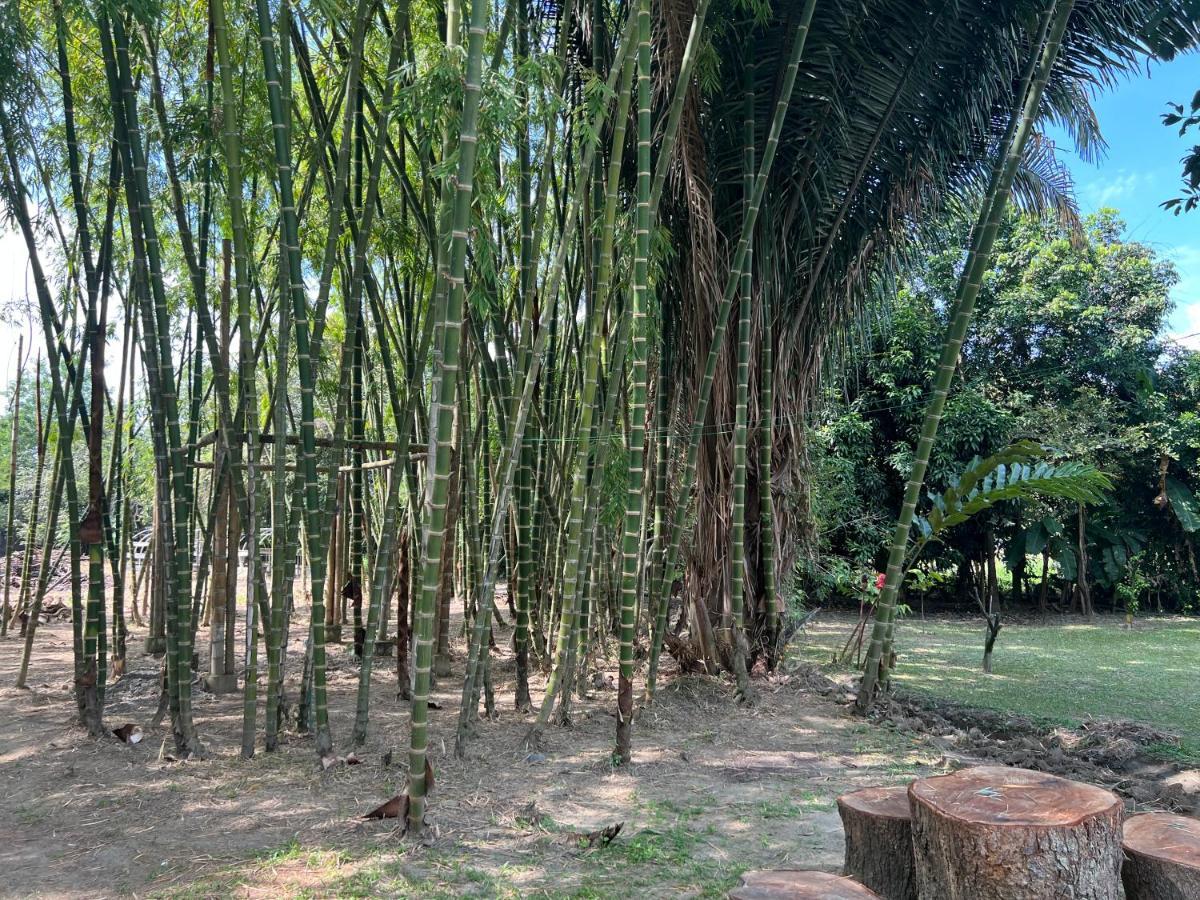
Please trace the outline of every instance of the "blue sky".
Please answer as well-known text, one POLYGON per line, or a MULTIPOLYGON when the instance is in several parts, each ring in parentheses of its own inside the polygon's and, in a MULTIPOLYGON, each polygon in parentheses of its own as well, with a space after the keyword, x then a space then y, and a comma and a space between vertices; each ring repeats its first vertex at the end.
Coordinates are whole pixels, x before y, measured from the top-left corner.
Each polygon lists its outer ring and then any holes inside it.
POLYGON ((1095 98, 1094 107, 1109 150, 1097 164, 1083 162, 1075 153, 1071 140, 1061 133, 1051 133, 1060 149, 1060 158, 1071 170, 1081 211, 1087 213, 1106 206, 1118 209, 1127 223, 1129 237, 1147 244, 1176 263, 1181 279, 1173 293, 1176 309, 1170 321, 1170 332, 1191 347, 1200 348, 1200 211, 1178 216, 1158 206, 1162 201, 1180 195, 1181 156, 1200 139, 1195 132, 1181 138, 1177 128, 1164 127, 1160 121, 1169 101, 1187 105, 1200 86, 1200 55, 1193 53, 1168 63, 1154 64, 1095 98))

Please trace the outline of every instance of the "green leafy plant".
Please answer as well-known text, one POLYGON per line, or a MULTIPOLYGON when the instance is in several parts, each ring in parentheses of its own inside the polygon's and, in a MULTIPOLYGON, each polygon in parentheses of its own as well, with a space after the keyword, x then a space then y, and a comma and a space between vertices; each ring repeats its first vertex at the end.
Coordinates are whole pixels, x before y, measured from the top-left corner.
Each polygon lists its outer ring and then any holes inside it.
POLYGON ((973 459, 954 482, 943 493, 930 495, 932 508, 926 516, 917 516, 914 523, 919 535, 911 550, 908 563, 909 568, 929 542, 939 540, 953 527, 1002 501, 1050 497, 1070 500, 1083 504, 1099 503, 1112 485, 1108 476, 1090 464, 1072 460, 1057 462, 1050 460, 1053 450, 1033 441, 1021 441, 990 457, 973 459))
POLYGON ((1127 621, 1131 624, 1140 607, 1141 598, 1150 590, 1150 583, 1141 569, 1141 557, 1134 557, 1130 562, 1126 570, 1124 578, 1114 586, 1114 593, 1125 609, 1127 621))

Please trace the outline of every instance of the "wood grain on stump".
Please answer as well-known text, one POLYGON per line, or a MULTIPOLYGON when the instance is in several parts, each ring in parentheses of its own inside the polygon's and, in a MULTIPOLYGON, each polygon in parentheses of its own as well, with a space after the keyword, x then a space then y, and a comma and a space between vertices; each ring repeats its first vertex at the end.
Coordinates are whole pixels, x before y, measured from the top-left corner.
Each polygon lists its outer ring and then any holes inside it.
POLYGON ((731 900, 872 900, 880 900, 879 895, 851 879, 818 871, 788 870, 746 872, 742 877, 741 884, 728 894, 731 900))
POLYGON ((845 835, 845 874, 852 876, 887 900, 916 900, 917 894, 913 860, 911 821, 907 785, 866 789, 840 796, 837 801, 845 835))
POLYGON ((1197 900, 1200 896, 1200 821, 1168 813, 1149 813, 1133 817, 1125 823, 1123 846, 1126 856, 1122 872, 1128 900, 1197 900))
POLYGON ((1108 790, 1025 769, 985 766, 915 781, 909 788, 918 896, 925 900, 1116 900, 1121 897, 1121 847, 1122 801, 1108 790))

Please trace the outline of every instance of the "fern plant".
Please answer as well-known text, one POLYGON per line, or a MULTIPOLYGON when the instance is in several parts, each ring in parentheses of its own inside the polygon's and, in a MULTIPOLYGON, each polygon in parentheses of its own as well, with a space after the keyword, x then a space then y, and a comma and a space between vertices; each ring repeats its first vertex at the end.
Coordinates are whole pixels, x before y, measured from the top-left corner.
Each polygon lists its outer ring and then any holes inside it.
POLYGON ((914 523, 919 533, 911 549, 907 565, 909 569, 928 543, 940 539, 950 529, 1002 501, 1045 497, 1065 499, 1081 504, 1091 505, 1100 502, 1112 485, 1108 476, 1091 464, 1073 460, 1053 461, 1051 449, 1035 441, 1020 441, 989 457, 973 459, 958 478, 942 493, 929 495, 932 509, 924 516, 917 516, 914 523))

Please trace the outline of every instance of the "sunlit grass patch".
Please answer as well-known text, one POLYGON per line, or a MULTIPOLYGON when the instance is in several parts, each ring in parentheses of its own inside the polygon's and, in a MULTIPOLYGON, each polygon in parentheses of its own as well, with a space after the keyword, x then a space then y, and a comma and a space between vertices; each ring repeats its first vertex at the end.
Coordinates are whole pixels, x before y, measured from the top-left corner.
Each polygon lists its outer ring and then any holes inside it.
MULTIPOLYGON (((1200 622, 1183 619, 1149 619, 1139 621, 1132 630, 1122 627, 1123 619, 1102 617, 1095 622, 1039 625, 1006 624, 996 644, 991 677, 982 673, 983 623, 937 620, 904 620, 897 627, 896 645, 899 658, 893 681, 900 690, 970 705, 1023 715, 1060 724, 1077 725, 1089 717, 1129 719, 1180 734, 1184 758, 1200 759, 1200 693, 1194 688, 1197 649, 1200 645, 1200 622)), ((846 618, 828 618, 814 622, 796 647, 800 657, 824 665, 840 650, 854 623, 846 618)))

